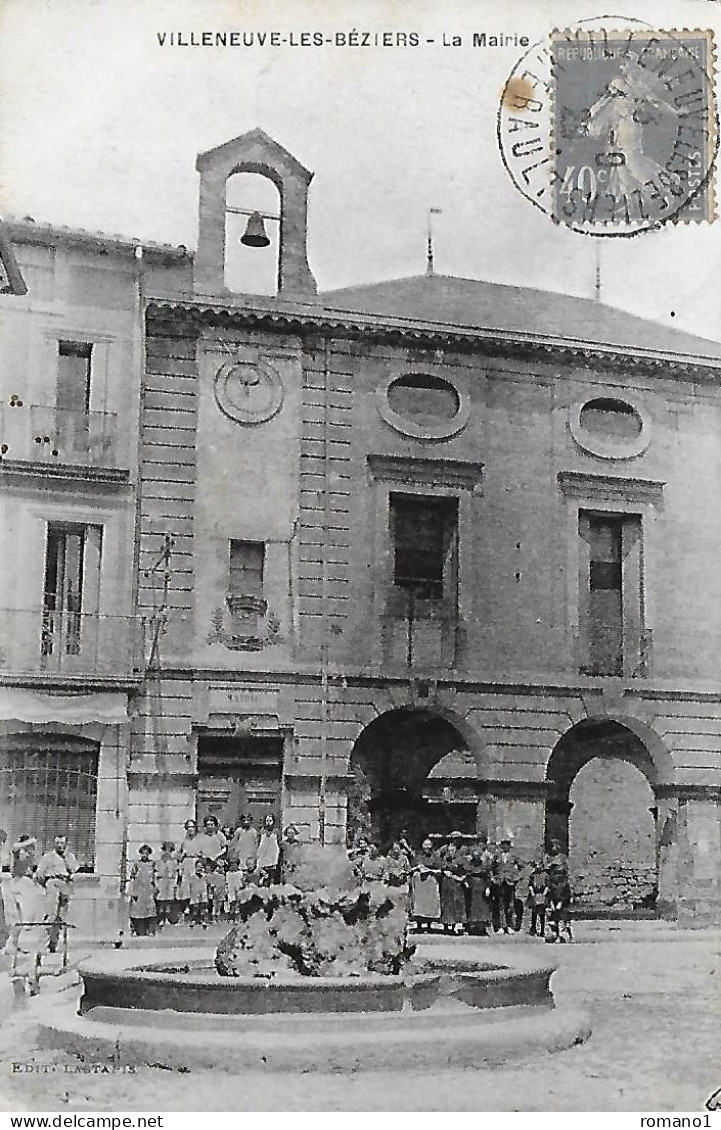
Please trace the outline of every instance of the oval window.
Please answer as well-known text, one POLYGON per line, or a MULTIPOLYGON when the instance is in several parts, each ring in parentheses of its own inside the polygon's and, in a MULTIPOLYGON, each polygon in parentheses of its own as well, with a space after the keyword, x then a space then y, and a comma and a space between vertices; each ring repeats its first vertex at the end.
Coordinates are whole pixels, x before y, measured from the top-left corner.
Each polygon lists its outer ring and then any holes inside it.
POLYGON ((419 374, 411 374, 393 381, 388 389, 387 396, 390 408, 400 416, 404 417, 421 426, 430 426, 443 421, 453 420, 460 410, 460 399, 454 387, 448 382, 438 377, 419 374))
POLYGON ((627 443, 638 439, 642 430, 642 421, 636 409, 626 402, 610 398, 599 398, 587 402, 580 411, 580 425, 583 432, 596 439, 605 441, 627 443))

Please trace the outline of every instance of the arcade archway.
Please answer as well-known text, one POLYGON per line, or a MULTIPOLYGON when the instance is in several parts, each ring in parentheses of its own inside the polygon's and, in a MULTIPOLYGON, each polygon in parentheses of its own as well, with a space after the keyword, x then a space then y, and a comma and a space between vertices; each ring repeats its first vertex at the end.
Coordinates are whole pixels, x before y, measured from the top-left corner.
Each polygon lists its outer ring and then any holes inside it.
POLYGON ((550 757, 546 774, 549 785, 546 807, 545 836, 547 849, 553 840, 559 841, 563 852, 567 854, 577 903, 590 909, 653 909, 658 888, 658 842, 656 790, 665 781, 670 759, 658 740, 646 741, 627 725, 613 719, 588 719, 578 723, 559 740, 550 757))
POLYGON ((429 709, 410 708, 390 711, 377 718, 362 731, 353 748, 349 767, 353 779, 348 792, 348 838, 350 843, 360 831, 366 831, 378 844, 387 845, 405 828, 416 845, 429 833, 475 832, 478 791, 476 757, 457 725, 429 709))

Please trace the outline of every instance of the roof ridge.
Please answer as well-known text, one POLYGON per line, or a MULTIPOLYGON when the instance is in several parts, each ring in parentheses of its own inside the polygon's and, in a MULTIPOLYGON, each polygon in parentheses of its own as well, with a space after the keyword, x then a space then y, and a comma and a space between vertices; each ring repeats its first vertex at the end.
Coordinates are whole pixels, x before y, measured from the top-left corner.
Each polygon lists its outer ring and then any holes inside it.
POLYGON ((36 221, 33 216, 17 217, 11 214, 4 217, 3 223, 9 235, 31 234, 39 236, 54 235, 61 239, 67 237, 90 242, 103 242, 129 248, 142 247, 151 251, 156 250, 166 252, 183 253, 189 257, 193 257, 194 251, 183 244, 168 243, 134 236, 127 236, 121 233, 113 233, 54 223, 50 221, 36 221))
POLYGON ((445 308, 437 310, 433 319, 449 324, 512 328, 508 320, 515 322, 527 312, 531 323, 543 312, 532 308, 532 300, 541 297, 544 301, 545 315, 563 322, 564 305, 571 325, 559 324, 555 330, 555 336, 574 336, 572 322, 584 320, 599 333, 601 323, 605 323, 604 334, 615 330, 622 338, 633 337, 639 340, 618 342, 626 348, 641 347, 653 348, 652 343, 642 341, 650 332, 668 335, 680 349, 685 342, 694 343, 698 352, 703 346, 713 347, 716 355, 721 348, 719 338, 710 338, 637 314, 595 298, 516 284, 448 275, 417 275, 320 291, 319 298, 327 308, 388 315, 420 321, 429 318, 422 308, 412 309, 412 294, 416 294, 420 303, 425 301, 417 283, 445 284, 445 308), (496 303, 501 301, 500 291, 514 293, 518 300, 514 309, 492 310, 492 291, 497 294, 496 303), (525 298, 528 312, 518 308, 525 298), (377 305, 371 303, 375 291, 378 297, 377 305), (459 305, 453 309, 454 291, 459 305), (357 295, 358 305, 348 300, 357 295), (447 287, 447 283, 464 285, 447 287), (388 293, 394 287, 397 293, 388 293))

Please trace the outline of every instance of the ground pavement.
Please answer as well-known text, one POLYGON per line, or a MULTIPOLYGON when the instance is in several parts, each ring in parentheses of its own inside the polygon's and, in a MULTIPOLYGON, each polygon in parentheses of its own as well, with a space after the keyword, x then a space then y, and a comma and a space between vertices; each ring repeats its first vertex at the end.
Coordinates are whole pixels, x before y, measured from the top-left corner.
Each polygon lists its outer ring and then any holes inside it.
MULTIPOLYGON (((381 1111, 701 1111, 706 1098, 721 1085, 721 987, 718 930, 679 930, 663 922, 579 922, 574 945, 550 946, 524 936, 453 943, 464 956, 498 955, 505 947, 522 947, 559 964, 551 983, 557 1002, 589 1010, 594 1032, 587 1044, 521 1065, 399 1076, 394 1071, 346 1075, 245 1073, 237 1076, 199 1071, 180 1073, 148 1066, 131 1075, 86 1074, 87 1066, 68 1054, 37 1049, 32 1007, 17 1008, 7 1017, 9 993, 0 987, 0 1107, 4 1111, 66 1110, 70 1112, 119 1110, 142 1111, 314 1111, 318 1110, 381 1111), (34 1065, 35 1071, 12 1070, 17 1063, 34 1065)), ((43 980, 41 997, 60 992, 76 997, 79 989, 72 974, 43 980)))

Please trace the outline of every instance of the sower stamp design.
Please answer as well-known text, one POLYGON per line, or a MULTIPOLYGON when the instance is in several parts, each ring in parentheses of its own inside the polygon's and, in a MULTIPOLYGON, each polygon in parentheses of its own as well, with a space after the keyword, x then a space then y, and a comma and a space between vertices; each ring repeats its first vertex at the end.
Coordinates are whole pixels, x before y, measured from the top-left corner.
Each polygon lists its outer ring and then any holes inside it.
POLYGON ((713 42, 710 31, 613 31, 584 29, 551 34, 551 70, 553 219, 590 234, 631 234, 659 226, 670 219, 703 221, 713 219, 713 190, 711 174, 717 143, 712 74, 713 42))

